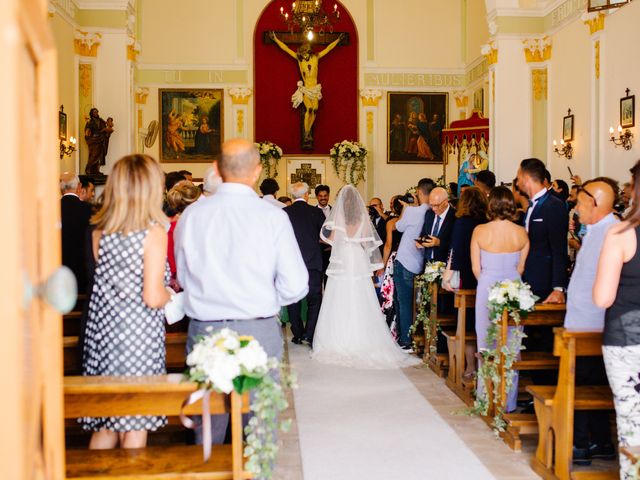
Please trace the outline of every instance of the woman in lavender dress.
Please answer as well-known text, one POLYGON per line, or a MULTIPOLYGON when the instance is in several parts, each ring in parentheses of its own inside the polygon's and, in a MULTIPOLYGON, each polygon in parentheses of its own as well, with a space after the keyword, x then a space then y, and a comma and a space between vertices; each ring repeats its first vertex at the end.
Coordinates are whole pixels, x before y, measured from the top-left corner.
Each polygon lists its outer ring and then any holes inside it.
MULTIPOLYGON (((518 217, 513 194, 507 187, 500 186, 493 189, 490 194, 489 199, 488 217, 489 223, 477 226, 474 231, 471 242, 471 255, 473 272, 478 280, 476 296, 476 323, 477 345, 478 351, 487 347, 487 329, 490 323, 489 316, 489 311, 487 306, 489 290, 494 283, 505 280, 519 280, 524 269, 525 262, 529 249, 529 242, 528 235, 525 229, 515 223, 518 217)), ((517 373, 514 379, 512 388, 508 393, 506 412, 515 410, 517 400, 518 378, 517 373)), ((482 382, 478 382, 477 389, 481 393, 484 389, 482 382)))

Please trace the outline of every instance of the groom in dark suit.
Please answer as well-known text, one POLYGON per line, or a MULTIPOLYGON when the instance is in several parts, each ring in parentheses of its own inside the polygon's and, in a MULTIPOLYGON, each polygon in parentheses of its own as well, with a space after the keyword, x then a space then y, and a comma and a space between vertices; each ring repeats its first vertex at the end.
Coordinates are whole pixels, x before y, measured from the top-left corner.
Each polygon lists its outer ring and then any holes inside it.
MULTIPOLYGON (((568 233, 568 213, 566 204, 547 190, 544 183, 547 172, 544 162, 535 158, 522 160, 518 173, 518 187, 526 193, 531 200, 525 219, 525 227, 529 235, 530 245, 529 253, 526 260, 523 278, 531 287, 533 293, 544 303, 565 303, 565 295, 568 279, 567 237, 568 233)), ((526 338, 524 344, 527 350, 553 352, 553 332, 551 327, 541 327, 529 328, 525 327, 526 338)), ((556 383, 554 372, 538 371, 531 374, 534 384, 543 385, 551 385, 556 383)))
POLYGON ((545 303, 565 303, 565 293, 568 281, 567 267, 568 263, 567 251, 568 213, 566 204, 547 190, 543 184, 545 177, 546 168, 541 160, 533 158, 522 161, 518 173, 518 186, 528 194, 531 202, 525 218, 525 227, 528 231, 530 242, 530 249, 525 265, 524 280, 531 285, 532 291, 545 303))
POLYGON ((304 342, 312 346, 313 338, 322 300, 323 254, 320 239, 320 232, 325 219, 323 211, 319 208, 308 205, 309 193, 308 184, 299 182, 292 185, 290 192, 294 200, 291 206, 284 208, 284 212, 289 216, 301 253, 309 274, 309 292, 306 298, 308 308, 306 328, 303 324, 301 316, 301 301, 288 306, 288 311, 293 337, 292 342, 298 344, 304 342))

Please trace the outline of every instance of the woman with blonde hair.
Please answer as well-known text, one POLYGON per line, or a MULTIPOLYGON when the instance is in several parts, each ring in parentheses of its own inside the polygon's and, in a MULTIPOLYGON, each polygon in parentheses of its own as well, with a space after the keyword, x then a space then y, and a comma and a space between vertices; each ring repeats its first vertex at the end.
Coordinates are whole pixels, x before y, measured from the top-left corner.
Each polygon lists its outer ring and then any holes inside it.
MULTIPOLYGON (((162 211, 163 191, 163 174, 157 162, 149 156, 136 154, 123 157, 115 164, 105 187, 103 205, 93 218, 92 246, 96 263, 93 287, 90 298, 83 357, 83 374, 126 376, 157 375, 165 373, 165 334, 163 306, 171 300, 171 293, 164 287, 169 278, 166 256, 168 220, 162 211)), ((154 430, 166 424, 166 418, 157 416, 129 416, 119 417, 83 418, 79 420, 85 430, 94 431, 88 448, 93 449, 115 448, 119 441, 121 448, 141 448, 145 446, 148 430, 154 430)))

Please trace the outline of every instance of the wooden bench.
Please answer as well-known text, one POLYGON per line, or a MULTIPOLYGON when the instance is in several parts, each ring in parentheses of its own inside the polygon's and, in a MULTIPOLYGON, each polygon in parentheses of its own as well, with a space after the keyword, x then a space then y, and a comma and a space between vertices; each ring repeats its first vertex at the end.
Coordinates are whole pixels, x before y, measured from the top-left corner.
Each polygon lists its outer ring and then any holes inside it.
POLYGON ((436 348, 438 337, 438 332, 442 332, 444 336, 454 334, 456 322, 456 317, 452 314, 443 314, 438 312, 438 302, 441 297, 453 295, 452 293, 443 289, 439 284, 435 283, 430 286, 431 296, 431 300, 429 312, 429 318, 433 320, 430 335, 431 341, 427 343, 426 332, 425 335, 425 343, 424 360, 432 371, 442 378, 446 377, 449 366, 449 357, 447 353, 438 353, 436 348))
MULTIPOLYGON (((585 356, 602 356, 602 332, 577 332, 558 327, 555 331, 554 346, 554 355, 560 358, 558 382, 557 386, 546 386, 532 385, 526 388, 533 397, 539 432, 537 449, 531 467, 545 479, 549 478, 567 480, 581 476, 581 478, 597 478, 589 476, 592 472, 583 472, 579 475, 572 474, 573 422, 575 410, 602 410, 613 409, 612 395, 608 386, 575 386, 575 377, 576 357, 585 356)), ((615 475, 610 477, 604 476, 598 478, 616 478, 616 472, 598 472, 603 475, 615 475)))
POLYGON ((447 332, 443 333, 447 339, 449 366, 446 382, 447 386, 463 400, 469 406, 474 402, 473 393, 475 386, 473 379, 466 381, 462 378, 466 365, 465 347, 467 343, 477 343, 477 338, 475 334, 468 335, 466 329, 467 321, 466 317, 467 309, 475 307, 475 290, 458 290, 455 292, 454 303, 457 310, 457 320, 456 329, 454 334, 447 332))
MULTIPOLYGON (((242 426, 242 413, 249 413, 248 395, 241 396, 235 393, 228 396, 211 392, 211 414, 230 413, 232 445, 213 446, 211 458, 204 463, 202 446, 175 445, 137 449, 89 450, 66 450, 66 477, 86 479, 157 479, 168 480, 191 479, 239 480, 252 478, 251 474, 244 470, 242 426)), ((137 377, 64 377, 64 418, 140 415, 161 415, 174 416, 180 413, 182 403, 189 394, 197 390, 196 384, 181 381, 182 375, 172 375, 137 377)), ((201 414, 201 403, 185 407, 184 413, 191 415, 201 414)))
MULTIPOLYGON (((167 333, 165 338, 166 354, 166 367, 168 372, 181 372, 185 370, 186 347, 187 333, 167 333)), ((63 338, 64 360, 64 369, 65 375, 79 374, 81 370, 79 346, 79 338, 76 336, 66 336, 63 338)))
MULTIPOLYGON (((537 430, 537 422, 535 414, 507 414, 503 417, 507 425, 505 430, 501 435, 506 444, 516 451, 521 451, 522 446, 521 435, 528 434, 535 434, 537 430)), ((563 304, 536 304, 535 309, 526 316, 521 318, 520 326, 559 326, 563 325, 567 306, 563 304)), ((520 358, 513 364, 513 369, 518 371, 529 370, 554 370, 558 368, 559 360, 550 352, 530 352, 525 350, 520 353, 520 358)), ((508 335, 508 327, 512 327, 516 324, 505 309, 500 323, 498 339, 499 351, 507 345, 508 335)), ((505 408, 507 397, 504 361, 504 355, 501 354, 499 372, 501 384, 499 389, 500 395, 499 404, 505 408)), ((491 402, 488 415, 485 419, 488 423, 492 421, 495 411, 491 402)))

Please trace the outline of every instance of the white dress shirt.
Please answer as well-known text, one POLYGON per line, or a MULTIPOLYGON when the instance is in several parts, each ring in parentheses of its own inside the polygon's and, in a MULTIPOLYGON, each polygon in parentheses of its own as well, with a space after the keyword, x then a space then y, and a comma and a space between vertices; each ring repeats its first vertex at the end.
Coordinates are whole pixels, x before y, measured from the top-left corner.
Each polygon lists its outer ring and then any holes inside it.
POLYGON ((542 188, 539 192, 534 195, 534 196, 531 200, 531 204, 528 210, 526 215, 525 224, 527 232, 528 232, 529 228, 530 218, 534 209, 541 197, 545 195, 546 194, 548 190, 546 188, 542 188))
POLYGON ((331 213, 331 206, 327 204, 325 207, 323 207, 319 205, 317 207, 321 209, 323 212, 325 216, 325 218, 328 218, 330 213, 331 213))
POLYGON ((265 201, 279 208, 283 208, 287 206, 282 202, 278 201, 274 196, 269 194, 270 195, 265 195, 261 198, 265 201))
POLYGON ((305 297, 308 292, 308 274, 287 214, 265 202, 248 186, 235 183, 223 183, 214 195, 194 204, 183 213, 174 233, 177 278, 185 293, 185 312, 189 317, 204 321, 237 319, 242 320, 275 316, 282 306, 294 303, 305 297))

